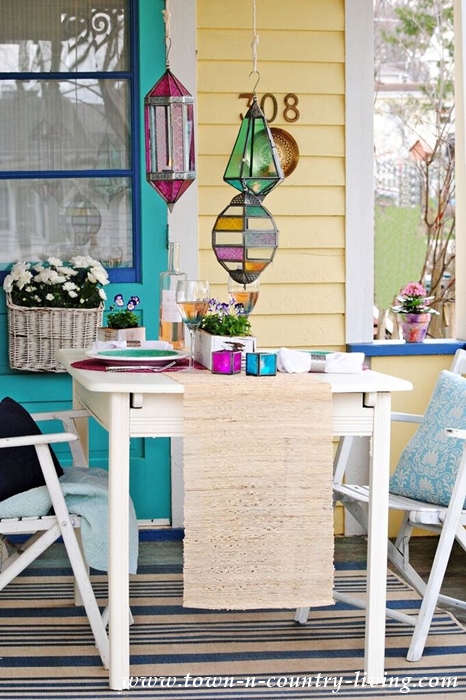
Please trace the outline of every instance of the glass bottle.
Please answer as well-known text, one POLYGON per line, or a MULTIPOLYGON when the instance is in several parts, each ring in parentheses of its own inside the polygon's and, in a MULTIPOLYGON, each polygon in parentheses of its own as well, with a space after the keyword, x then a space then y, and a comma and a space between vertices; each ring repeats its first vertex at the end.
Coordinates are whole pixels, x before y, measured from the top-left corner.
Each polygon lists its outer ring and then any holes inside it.
POLYGON ((159 340, 163 340, 172 344, 174 349, 179 350, 183 350, 185 346, 184 339, 184 326, 176 301, 176 290, 177 282, 181 280, 186 280, 186 273, 180 272, 179 267, 179 252, 180 246, 179 242, 169 242, 169 252, 168 269, 160 274, 160 302, 159 325, 159 340))

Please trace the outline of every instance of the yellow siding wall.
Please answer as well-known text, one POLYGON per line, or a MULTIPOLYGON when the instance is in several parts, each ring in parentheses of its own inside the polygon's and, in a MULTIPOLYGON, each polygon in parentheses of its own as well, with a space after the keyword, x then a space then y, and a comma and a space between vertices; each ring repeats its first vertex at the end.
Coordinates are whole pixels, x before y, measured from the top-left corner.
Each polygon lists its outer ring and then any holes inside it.
MULTIPOLYGON (((344 100, 344 0, 294 0, 285 4, 280 0, 257 0, 258 67, 261 77, 257 90, 259 102, 265 92, 275 95, 279 105, 278 117, 271 125, 287 130, 297 140, 301 159, 295 170, 263 203, 273 215, 279 229, 279 248, 272 263, 261 276, 260 298, 251 319, 260 346, 281 346, 341 349, 344 344, 345 223, 344 100), (291 92, 299 97, 300 120, 288 124, 283 117, 284 97, 291 92)), ((198 88, 197 93, 200 275, 211 281, 213 296, 227 300, 227 273, 217 262, 211 247, 211 232, 217 216, 237 192, 223 181, 223 174, 240 126, 240 113, 246 112, 246 103, 238 94, 252 91, 256 76, 248 77, 252 70, 252 0, 197 0, 198 42, 198 88)))

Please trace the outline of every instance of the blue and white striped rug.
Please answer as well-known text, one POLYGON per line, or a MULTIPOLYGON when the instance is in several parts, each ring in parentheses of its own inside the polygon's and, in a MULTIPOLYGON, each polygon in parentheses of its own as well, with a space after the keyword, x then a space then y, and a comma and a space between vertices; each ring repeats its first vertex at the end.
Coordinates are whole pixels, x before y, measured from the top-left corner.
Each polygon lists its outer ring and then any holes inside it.
MULTIPOLYGON (((293 611, 259 611, 235 612, 186 609, 181 606, 182 580, 180 565, 175 562, 155 566, 141 566, 142 573, 131 578, 131 606, 135 621, 131 631, 131 654, 132 690, 118 694, 108 689, 107 673, 100 665, 86 617, 72 603, 72 581, 67 571, 51 567, 31 569, 0 594, 1 635, 0 640, 0 700, 91 700, 150 698, 161 700, 274 700, 332 698, 398 698, 405 694, 412 698, 447 697, 466 698, 466 631, 449 615, 438 610, 422 661, 414 664, 404 660, 413 628, 394 621, 387 622, 386 676, 384 685, 373 688, 363 682, 364 619, 361 612, 341 604, 312 610, 308 624, 302 627, 293 622, 293 611)), ((414 611, 420 605, 417 596, 394 576, 389 575, 389 603, 402 611, 414 611)), ((347 565, 336 572, 338 587, 348 592, 364 592, 364 571, 347 565)), ((100 603, 106 603, 105 576, 93 576, 100 603)))

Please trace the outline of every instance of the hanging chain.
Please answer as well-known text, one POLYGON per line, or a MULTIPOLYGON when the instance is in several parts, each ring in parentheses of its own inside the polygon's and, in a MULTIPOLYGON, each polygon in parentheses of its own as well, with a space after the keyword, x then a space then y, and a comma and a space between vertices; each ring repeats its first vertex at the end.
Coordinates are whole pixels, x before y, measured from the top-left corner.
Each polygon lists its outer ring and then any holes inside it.
POLYGON ((249 77, 256 73, 257 78, 256 82, 253 88, 254 98, 256 95, 256 89, 261 77, 259 72, 257 68, 257 49, 259 42, 259 37, 257 33, 256 12, 256 0, 252 0, 253 16, 253 39, 251 44, 252 50, 252 57, 253 69, 249 77))
POLYGON ((162 12, 165 24, 165 34, 166 56, 166 66, 167 70, 170 66, 169 61, 169 55, 171 47, 172 42, 170 32, 170 26, 171 14, 169 8, 169 0, 165 0, 165 8, 162 12))

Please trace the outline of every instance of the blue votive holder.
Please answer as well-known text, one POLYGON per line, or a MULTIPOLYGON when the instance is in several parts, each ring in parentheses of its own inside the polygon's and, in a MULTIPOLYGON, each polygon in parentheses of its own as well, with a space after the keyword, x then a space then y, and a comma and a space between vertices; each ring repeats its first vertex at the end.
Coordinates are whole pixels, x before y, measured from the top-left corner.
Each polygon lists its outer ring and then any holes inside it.
POLYGON ((246 353, 246 375, 261 376, 272 376, 276 375, 277 367, 277 357, 275 353, 257 352, 259 353, 246 353))
POLYGON ((241 351, 220 350, 212 352, 211 372, 221 374, 235 374, 241 372, 241 351))

